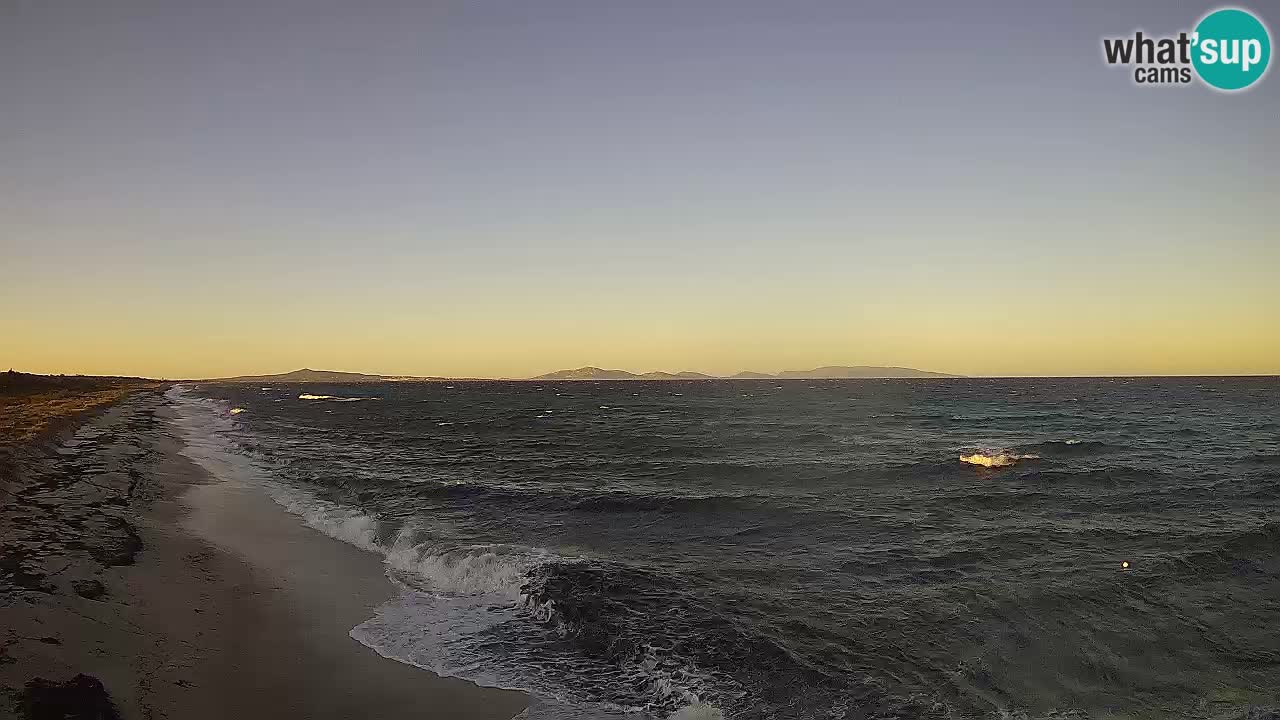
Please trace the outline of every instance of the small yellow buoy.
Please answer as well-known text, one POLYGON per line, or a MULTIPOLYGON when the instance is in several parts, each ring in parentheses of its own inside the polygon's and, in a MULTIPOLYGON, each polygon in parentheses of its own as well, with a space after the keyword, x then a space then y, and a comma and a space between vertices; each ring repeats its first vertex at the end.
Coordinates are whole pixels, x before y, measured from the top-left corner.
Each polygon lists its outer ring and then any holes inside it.
POLYGON ((1130 563, 1126 560, 1122 561, 1121 565, 1122 569, 1127 569, 1130 567, 1130 563))

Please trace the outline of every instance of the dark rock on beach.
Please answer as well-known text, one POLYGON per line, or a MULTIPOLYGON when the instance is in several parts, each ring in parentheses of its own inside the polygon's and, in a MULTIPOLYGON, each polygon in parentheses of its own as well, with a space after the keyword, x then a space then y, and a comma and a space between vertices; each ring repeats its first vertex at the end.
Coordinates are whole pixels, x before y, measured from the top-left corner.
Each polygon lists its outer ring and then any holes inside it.
POLYGON ((73 589, 77 595, 86 599, 93 600, 99 599, 105 592, 105 588, 101 582, 95 579, 83 579, 73 582, 73 589))
POLYGON ((36 677, 27 683, 21 695, 19 709, 22 717, 28 720, 116 720, 120 717, 101 681, 89 675, 79 674, 64 683, 36 677))

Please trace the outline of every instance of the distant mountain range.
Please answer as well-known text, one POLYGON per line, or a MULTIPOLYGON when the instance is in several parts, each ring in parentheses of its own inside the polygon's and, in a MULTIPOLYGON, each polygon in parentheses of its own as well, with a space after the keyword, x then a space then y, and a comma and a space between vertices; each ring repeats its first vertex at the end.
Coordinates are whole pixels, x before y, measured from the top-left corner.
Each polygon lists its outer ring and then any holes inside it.
POLYGON ((419 381, 442 380, 447 378, 398 376, 388 376, 336 371, 316 370, 305 368, 298 370, 277 374, 253 375, 214 379, 211 381, 235 383, 362 383, 415 380, 419 381))
POLYGON ((891 366, 826 366, 808 370, 796 370, 779 372, 776 377, 780 379, 834 379, 857 378, 914 378, 937 377, 964 377, 959 375, 928 371, 911 368, 891 366))
MULTIPOLYGON (((560 381, 601 380, 694 380, 751 379, 768 380, 813 379, 962 377, 962 376, 898 367, 866 366, 826 366, 810 370, 785 371, 775 374, 745 371, 726 377, 690 371, 633 373, 625 370, 589 367, 561 370, 534 377, 529 380, 560 381)), ((429 376, 391 376, 335 371, 304 369, 278 374, 252 375, 213 379, 212 382, 242 383, 314 383, 318 384, 386 382, 395 381, 441 381, 479 378, 452 378, 429 376)))
POLYGON ((793 370, 772 374, 748 371, 740 372, 727 378, 689 371, 673 373, 660 371, 638 374, 623 370, 588 367, 557 371, 531 378, 535 380, 666 380, 689 379, 817 379, 963 377, 961 376, 901 367, 869 366, 826 366, 808 370, 793 370))
POLYGON ((688 371, 676 373, 658 371, 639 374, 623 370, 611 369, 603 369, 595 367, 583 367, 578 369, 561 370, 534 377, 533 380, 665 380, 688 379, 715 379, 714 376, 701 373, 688 371))

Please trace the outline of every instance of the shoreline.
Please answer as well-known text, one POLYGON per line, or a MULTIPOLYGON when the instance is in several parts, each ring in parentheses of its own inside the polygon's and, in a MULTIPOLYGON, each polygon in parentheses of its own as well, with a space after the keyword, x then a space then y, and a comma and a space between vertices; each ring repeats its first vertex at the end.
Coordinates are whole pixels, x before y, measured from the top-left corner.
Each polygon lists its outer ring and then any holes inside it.
POLYGON ((100 683, 119 718, 417 717, 509 720, 528 704, 523 693, 490 689, 383 658, 347 634, 396 592, 378 558, 306 527, 260 492, 211 475, 186 456, 167 401, 157 389, 141 390, 84 419, 79 428, 22 448, 21 460, 5 471, 6 500, 0 525, 8 547, 0 581, 0 717, 31 717, 39 703, 102 702, 91 686, 63 686, 81 673, 100 683))

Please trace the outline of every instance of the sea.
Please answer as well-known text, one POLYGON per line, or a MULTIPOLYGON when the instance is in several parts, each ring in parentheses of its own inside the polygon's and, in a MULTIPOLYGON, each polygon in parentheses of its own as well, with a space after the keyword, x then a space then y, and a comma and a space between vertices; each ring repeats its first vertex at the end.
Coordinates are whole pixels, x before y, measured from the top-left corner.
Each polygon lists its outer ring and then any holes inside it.
POLYGON ((400 592, 349 635, 384 656, 442 675, 529 693, 528 720, 598 719, 1271 718, 1280 700, 1280 378, 1185 378, 420 382, 331 385, 189 384, 170 391, 185 438, 211 470, 253 482, 301 522, 380 558, 400 592))

